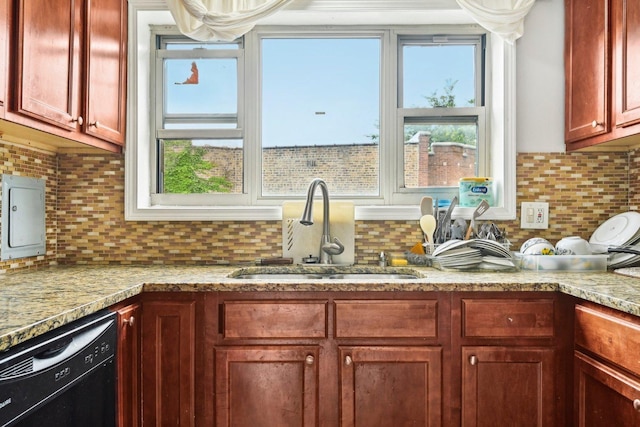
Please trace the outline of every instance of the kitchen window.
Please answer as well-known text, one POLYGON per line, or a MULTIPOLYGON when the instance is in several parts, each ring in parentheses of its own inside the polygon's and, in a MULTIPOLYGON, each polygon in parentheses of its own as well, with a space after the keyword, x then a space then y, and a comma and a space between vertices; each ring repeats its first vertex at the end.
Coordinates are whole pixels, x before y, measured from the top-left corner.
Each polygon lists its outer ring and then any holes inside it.
MULTIPOLYGON (((180 35, 172 25, 154 25, 153 16, 135 22, 138 32, 149 28, 148 83, 139 71, 136 76, 137 137, 128 140, 127 155, 132 160, 131 150, 135 150, 134 168, 127 167, 126 216, 131 219, 279 219, 279 207, 284 199, 303 199, 309 182, 317 176, 326 179, 332 198, 354 199, 360 219, 405 219, 415 216, 415 208, 424 194, 445 199, 457 194, 460 177, 503 174, 505 168, 490 155, 494 145, 487 121, 491 122, 489 95, 496 92, 486 54, 489 36, 477 26, 343 26, 324 27, 260 26, 234 42, 197 42, 180 35), (140 110, 146 90, 150 112, 147 131, 140 110)), ((145 53, 138 40, 135 58, 138 70, 143 69, 145 53)), ((509 197, 503 195, 497 216, 503 215, 509 197)))

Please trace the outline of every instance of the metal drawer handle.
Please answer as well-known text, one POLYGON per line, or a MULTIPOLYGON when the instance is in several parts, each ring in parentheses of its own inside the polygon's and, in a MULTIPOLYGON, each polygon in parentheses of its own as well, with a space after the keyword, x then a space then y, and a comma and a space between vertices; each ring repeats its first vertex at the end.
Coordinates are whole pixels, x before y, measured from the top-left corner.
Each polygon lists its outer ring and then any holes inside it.
POLYGON ((352 358, 350 357, 352 356, 347 355, 345 358, 345 365, 350 366, 353 362, 352 358))
POLYGON ((315 361, 315 360, 314 356, 310 355, 307 355, 305 359, 305 363, 308 365, 313 365, 315 361))
POLYGON ((633 402, 633 407, 636 411, 640 412, 640 399, 635 399, 633 402))
POLYGON ((469 357, 469 363, 473 366, 477 365, 478 361, 478 360, 477 356, 473 355, 469 357))

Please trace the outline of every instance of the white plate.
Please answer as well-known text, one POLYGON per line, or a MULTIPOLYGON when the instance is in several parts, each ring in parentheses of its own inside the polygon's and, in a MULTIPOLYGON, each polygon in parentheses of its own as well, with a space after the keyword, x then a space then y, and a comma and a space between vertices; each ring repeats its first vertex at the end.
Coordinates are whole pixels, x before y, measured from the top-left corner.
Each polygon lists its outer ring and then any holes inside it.
POLYGON ((474 239, 470 245, 470 247, 476 248, 482 250, 483 254, 491 255, 506 258, 510 258, 511 256, 510 252, 501 244, 495 241, 486 239, 474 239))
POLYGON ((640 230, 640 212, 629 211, 612 217, 603 223, 595 230, 588 243, 607 246, 624 246, 635 239, 640 230))

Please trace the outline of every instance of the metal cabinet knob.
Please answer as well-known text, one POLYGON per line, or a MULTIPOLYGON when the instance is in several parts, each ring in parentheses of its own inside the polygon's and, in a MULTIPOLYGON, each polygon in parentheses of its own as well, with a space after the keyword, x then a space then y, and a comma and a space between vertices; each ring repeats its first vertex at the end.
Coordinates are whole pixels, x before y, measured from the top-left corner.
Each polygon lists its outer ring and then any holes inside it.
POLYGON ((633 407, 636 411, 640 412, 640 399, 635 399, 633 402, 633 407))
POLYGON ((347 355, 345 358, 345 365, 350 366, 353 362, 352 358, 350 358, 352 357, 347 355))
POLYGON ((305 363, 308 365, 313 365, 315 361, 315 360, 314 356, 310 355, 307 355, 305 359, 305 363))
POLYGON ((599 126, 601 126, 604 124, 597 121, 598 120, 593 120, 591 124, 593 128, 595 128, 599 126))
POLYGON ((97 129, 101 126, 99 121, 96 120, 95 122, 89 124, 90 127, 93 126, 97 129))
POLYGON ((77 117, 79 118, 73 119, 71 121, 72 123, 76 123, 81 126, 82 126, 84 121, 82 116, 77 117))
POLYGON ((477 365, 478 361, 478 360, 477 356, 473 355, 469 357, 469 363, 473 366, 477 365))
POLYGON ((133 326, 135 323, 135 318, 136 317, 132 316, 128 319, 123 319, 122 322, 125 326, 133 326))

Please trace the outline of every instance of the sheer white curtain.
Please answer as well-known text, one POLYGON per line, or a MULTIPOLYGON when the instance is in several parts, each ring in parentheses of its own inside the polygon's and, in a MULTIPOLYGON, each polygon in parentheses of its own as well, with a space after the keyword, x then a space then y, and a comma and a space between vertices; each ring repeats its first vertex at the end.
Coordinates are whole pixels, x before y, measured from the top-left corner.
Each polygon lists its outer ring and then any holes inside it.
POLYGON ((213 40, 230 41, 248 32, 256 25, 257 21, 273 13, 287 5, 293 0, 166 0, 169 8, 181 33, 193 39, 201 41, 213 40))
POLYGON ((456 0, 460 7, 472 16, 473 19, 489 31, 498 35, 512 45, 517 39, 523 35, 523 21, 536 0, 456 0))

